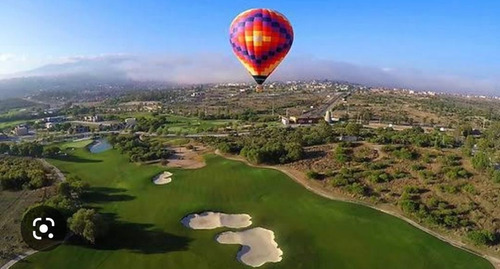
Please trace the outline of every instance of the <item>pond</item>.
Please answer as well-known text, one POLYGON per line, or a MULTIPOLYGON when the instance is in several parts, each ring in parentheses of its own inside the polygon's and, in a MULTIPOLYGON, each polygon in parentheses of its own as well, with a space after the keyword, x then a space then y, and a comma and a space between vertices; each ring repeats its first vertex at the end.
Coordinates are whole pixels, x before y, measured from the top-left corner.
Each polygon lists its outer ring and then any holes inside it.
POLYGON ((100 153, 108 150, 112 148, 112 145, 105 139, 101 139, 94 141, 89 147, 89 151, 92 153, 100 153))

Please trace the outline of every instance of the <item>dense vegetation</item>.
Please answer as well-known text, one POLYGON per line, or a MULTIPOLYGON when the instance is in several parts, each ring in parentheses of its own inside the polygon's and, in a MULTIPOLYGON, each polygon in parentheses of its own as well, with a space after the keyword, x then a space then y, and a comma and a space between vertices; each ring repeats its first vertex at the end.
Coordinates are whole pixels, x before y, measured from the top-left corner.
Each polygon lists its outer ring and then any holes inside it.
POLYGON ((128 155, 131 162, 141 162, 157 160, 163 159, 167 159, 171 154, 169 150, 160 142, 156 142, 149 139, 143 139, 138 135, 118 135, 114 134, 109 136, 108 135, 108 140, 111 145, 120 152, 128 155))
POLYGON ((239 137, 221 138, 205 138, 204 141, 215 146, 221 151, 227 153, 240 154, 252 162, 257 163, 281 164, 299 160, 304 156, 303 147, 306 146, 322 144, 332 142, 337 138, 336 133, 330 125, 324 124, 308 128, 270 128, 254 130, 248 135, 239 137))
POLYGON ((37 189, 51 184, 52 180, 50 176, 51 172, 46 168, 36 159, 16 157, 6 156, 0 156, 0 182, 2 190, 19 190, 24 188, 27 189, 37 189))
POLYGON ((0 143, 0 154, 3 154, 13 156, 36 157, 34 158, 43 157, 56 157, 60 152, 60 148, 52 145, 44 146, 35 142, 27 142, 23 143, 0 143))

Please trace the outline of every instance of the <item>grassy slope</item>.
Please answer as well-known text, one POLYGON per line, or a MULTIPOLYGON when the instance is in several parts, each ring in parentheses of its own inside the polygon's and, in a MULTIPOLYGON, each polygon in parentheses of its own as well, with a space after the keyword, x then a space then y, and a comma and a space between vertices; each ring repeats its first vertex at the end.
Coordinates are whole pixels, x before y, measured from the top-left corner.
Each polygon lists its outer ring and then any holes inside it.
POLYGON ((61 149, 74 148, 84 148, 92 143, 94 141, 91 139, 87 139, 89 140, 83 140, 67 142, 60 145, 61 149))
POLYGON ((114 150, 93 156, 81 149, 76 151, 80 158, 78 163, 74 162, 53 161, 61 170, 79 175, 99 191, 92 195, 92 204, 102 208, 101 212, 114 213, 120 223, 113 227, 113 235, 106 242, 102 242, 99 250, 73 245, 63 245, 49 252, 39 253, 18 264, 15 268, 224 268, 249 268, 237 262, 235 258, 239 245, 220 245, 214 241, 214 235, 227 229, 196 231, 185 228, 179 222, 184 215, 205 210, 218 210, 230 213, 249 213, 253 218, 253 227, 261 226, 275 231, 277 241, 284 252, 283 262, 276 264, 267 264, 264 268, 470 268, 493 268, 487 261, 451 246, 421 231, 398 219, 365 207, 324 199, 306 190, 278 171, 252 168, 241 163, 207 155, 207 167, 197 170, 172 170, 174 175, 172 184, 156 186, 149 180, 162 169, 154 166, 137 166, 129 163, 114 150))

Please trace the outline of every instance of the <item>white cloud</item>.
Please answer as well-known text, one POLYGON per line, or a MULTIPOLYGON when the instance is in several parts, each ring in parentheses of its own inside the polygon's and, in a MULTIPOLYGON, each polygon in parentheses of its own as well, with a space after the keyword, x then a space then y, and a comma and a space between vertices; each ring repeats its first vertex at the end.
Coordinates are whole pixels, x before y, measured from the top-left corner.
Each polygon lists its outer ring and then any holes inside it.
POLYGON ((0 54, 0 62, 3 62, 10 61, 15 58, 15 55, 14 54, 10 54, 4 53, 5 54, 0 54))

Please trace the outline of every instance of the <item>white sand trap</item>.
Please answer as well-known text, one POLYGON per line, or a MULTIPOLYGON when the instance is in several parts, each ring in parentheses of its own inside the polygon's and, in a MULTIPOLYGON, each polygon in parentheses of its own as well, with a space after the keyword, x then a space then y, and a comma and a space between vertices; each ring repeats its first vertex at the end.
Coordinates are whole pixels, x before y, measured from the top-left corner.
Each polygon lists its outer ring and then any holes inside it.
POLYGON ((153 180, 153 183, 157 185, 161 185, 170 183, 172 180, 171 176, 174 175, 171 173, 166 171, 161 174, 156 176, 153 180))
POLYGON ((230 231, 219 234, 216 239, 219 243, 226 244, 240 244, 242 247, 237 255, 239 261, 247 265, 254 267, 258 267, 269 262, 281 262, 283 253, 274 239, 274 232, 270 230, 259 227, 243 231, 233 232, 230 231))
POLYGON ((213 229, 221 227, 234 228, 242 228, 250 226, 252 224, 251 220, 251 216, 246 214, 227 214, 216 212, 204 212, 200 214, 191 214, 183 218, 181 221, 183 225, 192 229, 213 229))

